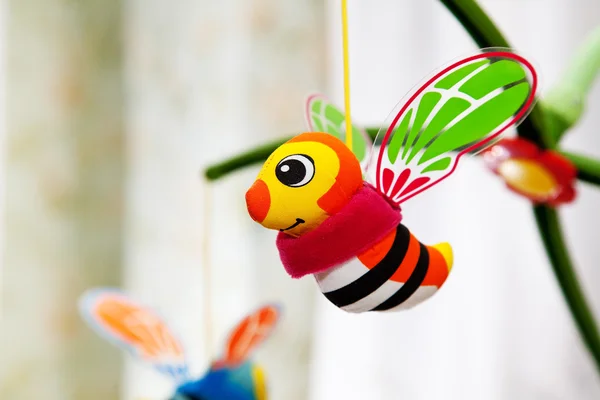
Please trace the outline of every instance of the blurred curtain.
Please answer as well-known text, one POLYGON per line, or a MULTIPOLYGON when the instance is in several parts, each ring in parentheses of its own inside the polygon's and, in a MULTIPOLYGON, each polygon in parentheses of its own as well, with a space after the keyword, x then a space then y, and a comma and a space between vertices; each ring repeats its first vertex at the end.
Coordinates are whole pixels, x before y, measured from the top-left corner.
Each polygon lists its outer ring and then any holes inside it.
MULTIPOLYGON (((581 341, 549 266, 527 201, 512 194, 476 161, 466 162, 453 179, 403 206, 404 223, 425 243, 450 242, 455 249, 455 266, 447 284, 434 298, 412 311, 401 313, 357 315, 345 314, 319 297, 310 399, 314 400, 345 399, 350 400, 527 399, 591 400, 600 397, 598 374, 581 341)), ((429 72, 452 59, 476 50, 471 40, 450 13, 437 1, 382 0, 367 2, 354 1, 349 4, 352 109, 354 121, 364 124, 381 124, 398 101, 429 72)), ((482 0, 482 4, 517 50, 534 61, 542 76, 543 93, 555 83, 577 45, 600 23, 600 3, 592 0, 482 0)), ((599 190, 580 184, 578 202, 561 210, 565 233, 587 295, 600 319, 600 274, 597 267, 600 249, 597 245, 599 190)), ((600 85, 596 84, 589 99, 586 115, 564 141, 565 148, 600 157, 599 125, 600 85)), ((339 0, 329 0, 327 21, 330 53, 335 61, 330 67, 330 93, 341 106, 343 102, 339 0)))
POLYGON ((215 186, 206 184, 201 173, 203 166, 303 126, 302 98, 324 84, 324 2, 280 2, 275 0, 227 1, 46 1, 8 1, 7 21, 8 86, 5 178, 6 186, 6 238, 2 269, 2 295, 0 399, 90 400, 164 398, 173 390, 172 382, 126 356, 125 383, 121 385, 120 353, 83 325, 76 311, 76 300, 87 287, 103 285, 122 286, 138 299, 156 308, 170 323, 188 349, 194 374, 202 375, 211 358, 218 356, 228 332, 242 316, 265 302, 283 302, 284 320, 270 341, 258 351, 257 359, 266 369, 273 399, 301 400, 307 397, 314 291, 312 282, 291 282, 279 264, 274 244, 275 232, 268 232, 252 222, 245 211, 244 193, 258 171, 256 167, 215 186))
POLYGON ((6 73, 0 79, 7 82, 6 111, 2 102, 2 116, 7 116, 6 157, 2 166, 6 216, 3 225, 5 237, 2 265, 2 319, 0 327, 0 399, 92 400, 116 399, 119 391, 120 356, 83 326, 77 313, 76 300, 83 290, 92 285, 119 285, 122 243, 123 156, 124 136, 122 115, 121 52, 121 2, 111 0, 93 0, 82 2, 16 0, 2 3, 2 37, 7 59, 6 73))
MULTIPOLYGON (((258 166, 213 184, 204 182, 201 169, 206 165, 303 127, 303 98, 324 84, 324 2, 316 0, 301 2, 266 0, 183 1, 129 0, 125 14, 125 40, 128 145, 127 149, 126 286, 137 298, 144 299, 163 313, 186 344, 194 374, 202 374, 211 358, 219 355, 228 332, 240 318, 263 303, 275 301, 283 303, 284 318, 274 335, 258 352, 256 359, 266 370, 273 399, 299 400, 307 398, 314 290, 312 282, 292 282, 280 266, 274 244, 275 232, 265 230, 249 218, 245 207, 244 194, 258 172, 258 166)), ((158 379, 155 372, 135 362, 128 362, 125 397, 132 400, 136 396, 151 398, 168 394, 173 385, 166 379, 158 379)))

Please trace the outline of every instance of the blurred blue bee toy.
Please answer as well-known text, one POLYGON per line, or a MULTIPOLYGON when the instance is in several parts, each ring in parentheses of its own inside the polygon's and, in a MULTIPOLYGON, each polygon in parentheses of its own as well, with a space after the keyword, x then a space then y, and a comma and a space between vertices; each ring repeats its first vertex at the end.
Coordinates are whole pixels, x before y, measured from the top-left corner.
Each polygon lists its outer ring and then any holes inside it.
POLYGON ((170 400, 267 400, 267 389, 263 370, 248 359, 251 353, 269 336, 280 317, 280 307, 267 304, 246 317, 232 330, 226 343, 223 356, 211 364, 209 369, 200 379, 191 379, 185 352, 179 341, 157 314, 147 307, 135 302, 119 290, 107 288, 96 288, 88 291, 81 296, 79 304, 82 317, 94 331, 109 341, 173 379, 177 387, 170 400))

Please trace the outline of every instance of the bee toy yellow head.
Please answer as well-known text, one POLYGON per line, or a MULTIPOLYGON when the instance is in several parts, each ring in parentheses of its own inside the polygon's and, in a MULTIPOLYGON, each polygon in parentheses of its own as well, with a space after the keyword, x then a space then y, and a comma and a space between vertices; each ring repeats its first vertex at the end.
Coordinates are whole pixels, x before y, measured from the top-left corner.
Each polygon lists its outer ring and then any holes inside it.
POLYGON ((256 180, 246 194, 247 208, 252 219, 269 229, 275 229, 296 237, 312 230, 347 204, 355 192, 361 187, 363 182, 361 168, 358 160, 343 142, 329 134, 312 132, 302 134, 286 142, 273 152, 262 168, 256 180))

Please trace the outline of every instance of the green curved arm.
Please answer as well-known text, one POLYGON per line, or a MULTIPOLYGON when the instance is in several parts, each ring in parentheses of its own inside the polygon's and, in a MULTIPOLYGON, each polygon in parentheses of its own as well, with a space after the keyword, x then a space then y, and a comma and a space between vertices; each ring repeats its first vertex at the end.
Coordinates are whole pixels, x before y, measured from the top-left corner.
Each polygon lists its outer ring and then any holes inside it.
POLYGON ((283 138, 263 145, 241 154, 232 157, 216 164, 207 167, 204 172, 205 177, 210 181, 214 181, 240 169, 264 162, 273 151, 282 144, 294 136, 283 138))
MULTIPOLYGON (((291 135, 266 144, 230 158, 216 164, 211 165, 206 168, 204 172, 205 177, 210 181, 214 181, 240 169, 264 162, 269 156, 273 152, 281 145, 295 136, 296 135, 291 135)), ((374 140, 380 128, 379 127, 365 128, 368 135, 374 140)))
MULTIPOLYGON (((440 0, 443 5, 448 9, 467 31, 480 48, 499 47, 512 48, 512 47, 482 8, 474 0, 440 0)), ((542 108, 539 103, 532 111, 526 120, 522 122, 518 129, 521 136, 530 140, 535 140, 543 148, 552 148, 554 145, 552 138, 546 134, 544 129, 545 121, 542 108), (531 137, 534 132, 538 132, 539 136, 535 138, 531 137)))
POLYGON ((576 50, 574 55, 557 81, 550 89, 543 100, 544 107, 548 112, 548 118, 549 128, 554 141, 558 142, 566 131, 577 123, 584 111, 586 98, 600 72, 600 26, 591 32, 576 50))
POLYGON ((600 161, 587 156, 565 151, 560 151, 560 154, 570 160, 578 170, 578 174, 577 176, 579 180, 596 185, 600 185, 600 161))
MULTIPOLYGON (((537 206, 533 208, 536 222, 555 275, 585 344, 593 357, 597 368, 600 373, 600 335, 592 312, 586 300, 576 274, 560 228, 560 223, 556 210, 546 206, 537 206)), ((510 47, 488 16, 483 11, 473 0, 440 0, 467 29, 475 41, 482 47, 510 47)), ((544 123, 546 116, 539 102, 532 113, 519 127, 518 132, 519 136, 532 140, 540 147, 553 147, 554 141, 549 134, 544 123)))
MULTIPOLYGON (((295 135, 291 135, 255 148, 243 153, 209 166, 204 170, 204 174, 207 180, 214 181, 222 178, 236 171, 255 165, 262 164, 275 149, 295 135)), ((559 152, 573 163, 578 170, 578 179, 591 184, 600 185, 600 161, 588 157, 571 152, 561 151, 559 152)), ((372 127, 365 129, 373 141, 375 137, 379 130, 379 127, 372 127)))
POLYGON ((560 221, 556 210, 542 206, 538 206, 534 208, 534 213, 540 232, 545 232, 541 236, 545 248, 549 258, 552 260, 551 264, 565 296, 566 301, 576 321, 585 343, 593 357, 596 363, 597 368, 600 369, 598 358, 598 354, 600 354, 600 341, 598 338, 598 331, 594 316, 581 289, 576 273, 563 239, 562 231, 560 221))

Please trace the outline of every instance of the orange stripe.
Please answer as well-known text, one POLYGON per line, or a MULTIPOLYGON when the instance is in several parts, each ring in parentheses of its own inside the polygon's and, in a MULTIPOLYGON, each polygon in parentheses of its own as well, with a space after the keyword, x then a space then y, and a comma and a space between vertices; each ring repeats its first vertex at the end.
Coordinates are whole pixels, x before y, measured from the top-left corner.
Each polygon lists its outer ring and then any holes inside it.
POLYGON ((429 268, 424 280, 422 283, 422 286, 427 286, 434 285, 439 288, 444 283, 447 278, 449 273, 447 267, 446 262, 441 253, 436 249, 432 247, 426 246, 429 253, 430 262, 429 263, 429 268))
POLYGON ((390 250, 394 241, 396 234, 397 229, 393 229, 392 231, 376 244, 372 247, 357 257, 361 263, 370 269, 379 264, 390 250))
POLYGON ((390 279, 396 282, 405 283, 412 274, 419 258, 420 251, 419 248, 419 243, 417 239, 411 233, 410 238, 409 245, 406 254, 399 267, 394 274, 390 279))

